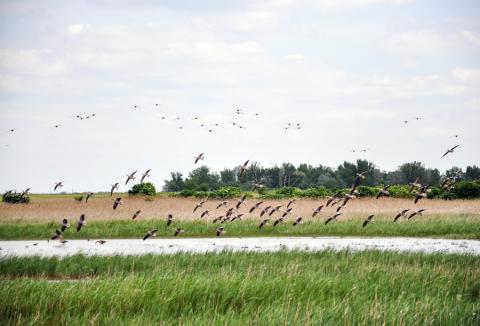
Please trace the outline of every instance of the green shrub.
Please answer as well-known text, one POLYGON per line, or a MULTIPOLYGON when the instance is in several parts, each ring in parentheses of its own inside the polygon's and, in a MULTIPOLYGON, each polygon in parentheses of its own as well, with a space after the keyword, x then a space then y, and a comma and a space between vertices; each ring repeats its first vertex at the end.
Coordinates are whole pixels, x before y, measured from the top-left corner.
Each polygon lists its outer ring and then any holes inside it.
POLYGON ((194 196, 196 192, 193 190, 189 189, 186 189, 182 190, 179 194, 180 196, 185 197, 190 197, 194 196))
POLYGON ((410 186, 408 185, 392 185, 389 189, 390 195, 391 197, 398 198, 413 198, 414 196, 414 192, 411 192, 410 194, 410 186))
POLYGON ((478 182, 464 181, 460 181, 455 184, 453 190, 452 188, 449 192, 455 195, 456 198, 467 199, 480 198, 480 183, 478 182))
POLYGON ((131 190, 128 191, 129 195, 137 195, 142 194, 140 195, 154 196, 156 195, 156 191, 155 187, 152 183, 148 182, 146 183, 142 183, 134 185, 131 190))
POLYGON ((214 191, 211 191, 208 197, 210 198, 219 199, 224 199, 237 198, 242 196, 242 192, 238 187, 226 186, 218 189, 214 191))
POLYGON ((85 198, 81 195, 76 195, 78 196, 74 196, 74 199, 79 202, 83 201, 83 198, 85 198))
POLYGON ((322 186, 321 187, 309 188, 306 189, 302 191, 300 196, 302 197, 313 198, 324 198, 328 196, 332 195, 332 192, 326 188, 322 186))
POLYGON ((379 191, 379 187, 367 186, 363 186, 361 185, 357 187, 358 197, 373 197, 377 195, 379 191))
POLYGON ((13 192, 8 192, 4 193, 2 197, 2 201, 6 203, 18 204, 25 203, 29 203, 30 201, 30 197, 28 194, 13 192))

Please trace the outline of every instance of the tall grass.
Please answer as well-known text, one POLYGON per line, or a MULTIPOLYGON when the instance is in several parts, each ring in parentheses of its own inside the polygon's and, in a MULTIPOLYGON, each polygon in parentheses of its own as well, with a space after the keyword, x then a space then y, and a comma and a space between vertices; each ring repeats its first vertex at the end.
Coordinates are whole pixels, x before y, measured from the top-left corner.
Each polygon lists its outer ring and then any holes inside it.
POLYGON ((10 258, 0 260, 0 317, 3 324, 93 324, 238 325, 258 324, 263 325, 291 324, 296 325, 380 324, 409 325, 478 325, 480 309, 480 263, 478 258, 473 256, 408 254, 370 251, 357 253, 324 251, 312 253, 302 252, 196 254, 178 254, 170 256, 112 257, 90 257, 74 256, 60 260, 56 258, 10 258))
MULTIPOLYGON (((141 238, 148 229, 158 228, 158 237, 172 237, 176 226, 185 229, 185 233, 180 236, 185 237, 210 237, 215 236, 215 229, 220 225, 225 227, 228 236, 333 236, 385 236, 433 237, 473 239, 480 239, 480 219, 473 219, 467 216, 458 216, 454 218, 436 218, 424 219, 423 217, 415 218, 409 221, 403 220, 398 223, 394 223, 388 218, 379 216, 376 221, 362 228, 362 219, 342 220, 332 222, 324 226, 323 218, 308 220, 304 223, 294 227, 292 218, 274 228, 271 222, 261 229, 257 229, 260 221, 251 219, 247 220, 213 224, 210 220, 185 220, 177 221, 167 227, 165 220, 154 219, 142 220, 90 221, 80 232, 76 232, 72 221, 72 227, 65 232, 65 239, 130 238, 141 238)), ((20 222, 14 223, 0 224, 0 239, 4 240, 23 239, 48 239, 53 232, 59 227, 59 223, 31 223, 20 222)))

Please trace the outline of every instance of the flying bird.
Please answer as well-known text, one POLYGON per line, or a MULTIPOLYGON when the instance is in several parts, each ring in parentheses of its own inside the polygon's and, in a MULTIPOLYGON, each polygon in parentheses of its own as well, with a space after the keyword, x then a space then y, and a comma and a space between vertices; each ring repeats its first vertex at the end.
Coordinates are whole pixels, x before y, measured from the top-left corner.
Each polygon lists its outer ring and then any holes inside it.
POLYGON ((197 164, 200 160, 204 160, 205 156, 203 155, 206 153, 201 153, 195 157, 195 160, 194 164, 197 164))
POLYGON ((204 210, 206 211, 202 212, 200 218, 204 218, 202 217, 207 216, 209 215, 209 210, 204 210))
POLYGON ((220 227, 216 229, 216 236, 219 237, 221 235, 225 234, 226 232, 224 228, 225 227, 220 227))
POLYGON ((296 203, 296 199, 293 199, 289 201, 286 207, 288 209, 291 205, 296 203))
POLYGON ((201 202, 197 204, 193 210, 194 214, 195 212, 198 208, 203 208, 203 206, 205 202, 206 201, 201 201, 201 202))
POLYGON ((133 214, 132 219, 133 220, 134 220, 140 215, 141 211, 142 210, 138 210, 133 214))
POLYGON ((53 235, 52 233, 51 240, 62 239, 63 239, 63 235, 62 232, 57 229, 53 235))
POLYGON ((260 229, 268 223, 269 219, 263 219, 259 225, 258 229, 260 229))
POLYGON ((179 235, 180 234, 185 232, 184 229, 180 228, 176 228, 175 231, 174 235, 175 237, 179 235))
POLYGON ((76 231, 79 232, 83 226, 87 224, 86 217, 85 219, 85 214, 82 214, 80 217, 78 223, 77 221, 76 231))
POLYGON ((261 204, 263 204, 264 201, 259 201, 261 202, 258 202, 250 208, 249 213, 251 213, 255 210, 259 208, 261 204))
POLYGON ((457 145, 449 149, 443 154, 441 158, 445 157, 447 154, 452 153, 453 153, 456 148, 460 146, 460 145, 461 144, 457 145))
POLYGON ((284 221, 284 219, 285 218, 281 217, 276 220, 274 222, 273 226, 275 227, 280 223, 284 221))
POLYGON ((64 186, 62 181, 58 182, 56 182, 54 187, 54 191, 55 191, 59 188, 63 187, 64 186))
POLYGON ((70 224, 69 224, 67 219, 65 218, 64 218, 61 223, 60 225, 61 227, 61 232, 63 232, 68 228, 70 227, 70 224))
POLYGON ((321 211, 324 206, 325 205, 320 205, 320 206, 313 210, 312 217, 314 217, 321 212, 321 211))
POLYGON ((405 209, 401 211, 397 213, 397 214, 394 219, 394 223, 398 221, 397 220, 401 217, 406 215, 405 214, 411 209, 405 209))
POLYGON ((239 177, 242 177, 244 173, 246 170, 246 168, 249 162, 249 160, 247 160, 241 167, 240 165, 239 172, 239 177))
POLYGON ((333 215, 326 219, 328 220, 325 221, 325 225, 326 225, 332 221, 338 219, 336 218, 342 214, 343 213, 337 213, 333 215))
POLYGON ((299 217, 294 221, 293 226, 295 226, 302 223, 303 218, 301 217, 299 217))
POLYGON ((261 211, 260 216, 261 218, 266 212, 267 214, 268 210, 273 206, 268 206, 266 207, 261 211))
POLYGON ((148 231, 146 231, 148 232, 144 235, 143 240, 145 240, 149 238, 150 237, 155 237, 156 235, 157 229, 152 229, 148 231))
POLYGON ((174 220, 174 218, 172 214, 168 214, 167 219, 167 226, 169 226, 174 220))
POLYGON ((379 190, 378 195, 377 193, 376 199, 379 199, 379 197, 384 196, 389 196, 390 194, 388 190, 390 187, 390 185, 388 185, 379 190))
POLYGON ((117 197, 114 201, 113 206, 113 210, 116 210, 119 205, 123 204, 123 202, 121 198, 122 197, 117 197))
POLYGON ((408 216, 408 220, 409 220, 416 215, 418 215, 422 216, 423 215, 422 213, 427 209, 421 209, 416 211, 415 211, 408 216))
POLYGON ((148 169, 145 173, 143 173, 141 178, 140 183, 143 183, 144 179, 150 176, 150 174, 149 174, 151 170, 152 169, 148 169))
POLYGON ((125 184, 126 185, 131 179, 132 181, 136 179, 135 174, 138 172, 136 171, 135 171, 130 174, 128 175, 127 173, 127 178, 125 184))
POLYGON ((373 221, 373 219, 374 215, 372 214, 373 215, 369 215, 363 222, 362 227, 364 227, 369 224, 369 223, 373 221))
POLYGON ((86 202, 87 203, 90 197, 92 197, 94 193, 93 192, 89 192, 86 197, 85 203, 86 202))
POLYGON ((223 206, 225 206, 226 207, 228 203, 228 201, 223 201, 217 205, 216 209, 218 209, 222 207, 223 206))
POLYGON ((119 186, 119 183, 118 182, 112 185, 111 186, 110 196, 114 196, 113 195, 114 190, 118 190, 119 186))

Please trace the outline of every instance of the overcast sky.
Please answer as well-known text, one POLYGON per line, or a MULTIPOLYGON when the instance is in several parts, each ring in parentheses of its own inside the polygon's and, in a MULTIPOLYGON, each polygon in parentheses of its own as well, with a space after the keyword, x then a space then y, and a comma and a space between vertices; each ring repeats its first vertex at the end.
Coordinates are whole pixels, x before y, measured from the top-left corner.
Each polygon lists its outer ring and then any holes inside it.
POLYGON ((66 1, 2 1, 0 8, 0 190, 32 187, 32 192, 51 192, 55 181, 64 181, 64 191, 106 190, 116 181, 124 182, 126 172, 152 168, 152 181, 160 188, 171 171, 189 172, 194 168, 193 157, 200 152, 207 153, 203 163, 216 170, 236 166, 249 159, 268 166, 284 162, 322 164, 334 167, 343 162, 363 158, 374 161, 380 169, 392 170, 402 163, 417 160, 442 171, 454 165, 463 167, 480 162, 480 1, 383 0, 177 1, 138 0, 66 1), (439 159, 446 149, 461 143, 455 153, 439 159), (300 123, 303 129, 285 129, 287 123, 300 123), (97 116, 79 121, 75 115, 86 116, 93 113, 97 116), (353 153, 352 149, 371 149, 365 153, 353 153))

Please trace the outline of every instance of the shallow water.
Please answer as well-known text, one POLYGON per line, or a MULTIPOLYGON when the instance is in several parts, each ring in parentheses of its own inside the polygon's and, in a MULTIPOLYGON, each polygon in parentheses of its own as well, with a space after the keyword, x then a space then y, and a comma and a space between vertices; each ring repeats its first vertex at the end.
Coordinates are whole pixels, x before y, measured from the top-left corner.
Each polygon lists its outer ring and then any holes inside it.
POLYGON ((186 238, 152 239, 143 240, 135 239, 123 239, 107 240, 105 244, 95 243, 95 240, 71 240, 63 244, 57 241, 35 240, 21 241, 0 241, 0 257, 11 256, 35 256, 50 257, 54 256, 61 257, 78 254, 91 255, 131 255, 154 254, 171 254, 179 252, 189 252, 194 253, 217 252, 225 250, 232 251, 255 251, 259 252, 284 250, 303 250, 316 251, 329 249, 338 250, 382 250, 404 252, 444 253, 467 254, 480 255, 480 241, 474 240, 461 240, 418 238, 377 238, 331 237, 294 237, 234 238, 220 237, 218 238, 186 238))

